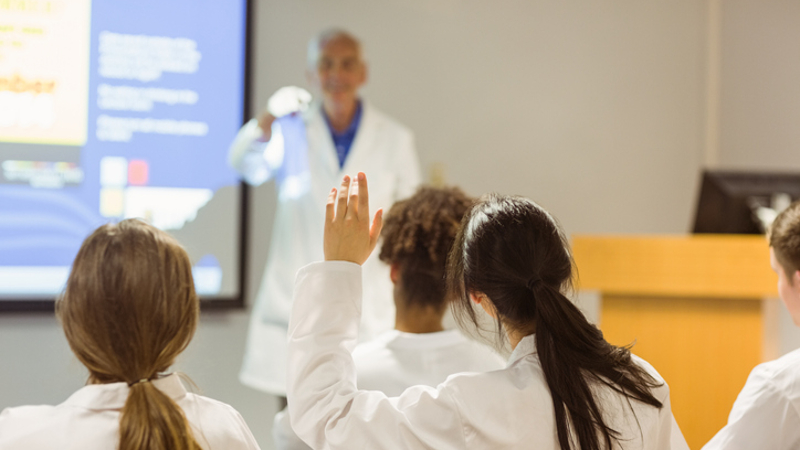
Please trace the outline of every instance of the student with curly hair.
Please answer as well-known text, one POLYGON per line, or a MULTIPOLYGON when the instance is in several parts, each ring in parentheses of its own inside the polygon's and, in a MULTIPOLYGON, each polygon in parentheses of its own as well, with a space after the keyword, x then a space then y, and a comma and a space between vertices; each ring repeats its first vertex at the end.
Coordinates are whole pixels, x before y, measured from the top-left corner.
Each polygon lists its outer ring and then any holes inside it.
POLYGON ((56 310, 71 349, 89 372, 88 383, 58 406, 26 406, 6 409, 0 415, 0 448, 7 450, 65 449, 174 450, 223 449, 250 450, 259 448, 241 415, 230 406, 214 400, 187 392, 177 375, 165 373, 192 339, 198 322, 199 300, 195 292, 189 257, 183 248, 171 236, 141 221, 130 219, 119 223, 101 226, 84 241, 75 259, 63 295, 57 300, 56 310))
MULTIPOLYGON (((445 273, 447 255, 454 242, 462 219, 474 201, 458 188, 421 187, 412 197, 396 202, 385 216, 381 237, 379 259, 390 266, 390 276, 394 286, 393 296, 396 308, 395 328, 357 346, 353 352, 359 389, 378 390, 389 396, 397 396, 409 387, 417 385, 436 386, 453 374, 465 372, 484 372, 500 369, 505 365, 503 359, 489 348, 470 339, 455 329, 445 330, 442 323, 451 297, 446 290, 445 273)), ((274 430, 276 449, 281 450, 310 448, 295 436, 288 424, 288 417, 285 411, 276 416, 274 430)))
MULTIPOLYGON (((729 415, 728 423, 704 446, 703 450, 792 450, 800 448, 800 350, 795 350, 775 360, 758 365, 752 371, 745 385, 736 400, 729 415)), ((795 202, 777 216, 768 233, 771 266, 778 276, 778 292, 796 325, 800 326, 800 202, 795 202)))
POLYGON ((679 450, 689 449, 671 413, 668 386, 648 363, 605 341, 600 333, 563 294, 572 281, 572 261, 566 240, 552 216, 533 202, 524 198, 492 195, 481 199, 465 216, 449 259, 448 275, 457 304, 471 318, 472 304, 477 303, 503 330, 514 350, 505 369, 484 373, 453 375, 437 387, 413 386, 392 399, 381 392, 358 390, 351 350, 357 339, 361 300, 361 266, 377 243, 383 219, 380 209, 370 224, 366 176, 359 172, 356 186, 346 176, 337 197, 336 189, 330 193, 326 212, 324 247, 325 261, 308 265, 298 272, 289 331, 289 408, 293 429, 315 449, 530 449, 593 450, 606 449, 679 450))

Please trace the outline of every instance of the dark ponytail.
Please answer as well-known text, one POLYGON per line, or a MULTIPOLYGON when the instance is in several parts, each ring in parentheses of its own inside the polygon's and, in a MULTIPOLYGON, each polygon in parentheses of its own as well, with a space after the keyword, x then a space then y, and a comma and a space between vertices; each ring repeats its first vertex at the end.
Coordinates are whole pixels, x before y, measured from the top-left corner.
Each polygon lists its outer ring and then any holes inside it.
POLYGON ((524 198, 491 195, 481 199, 466 216, 449 258, 448 276, 449 286, 456 299, 456 316, 462 321, 478 322, 469 298, 470 293, 485 293, 498 314, 496 325, 500 336, 505 327, 524 337, 535 333, 535 344, 545 379, 552 396, 557 435, 561 450, 572 450, 575 442, 583 450, 612 449, 612 441, 620 438, 618 431, 607 426, 589 382, 601 383, 631 399, 660 408, 661 403, 649 390, 660 385, 652 376, 632 361, 629 349, 614 346, 605 341, 601 331, 587 321, 582 313, 563 293, 572 288, 572 262, 566 240, 553 218, 536 204, 524 198))

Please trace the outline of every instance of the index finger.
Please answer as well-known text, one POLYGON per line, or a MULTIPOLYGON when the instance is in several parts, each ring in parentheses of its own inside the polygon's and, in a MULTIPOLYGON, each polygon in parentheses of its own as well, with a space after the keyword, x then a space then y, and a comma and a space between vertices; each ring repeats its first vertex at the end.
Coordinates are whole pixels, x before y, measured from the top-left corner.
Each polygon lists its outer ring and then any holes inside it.
POLYGON ((366 176, 362 171, 357 174, 358 188, 358 211, 359 219, 368 222, 369 220, 369 203, 367 179, 366 176))

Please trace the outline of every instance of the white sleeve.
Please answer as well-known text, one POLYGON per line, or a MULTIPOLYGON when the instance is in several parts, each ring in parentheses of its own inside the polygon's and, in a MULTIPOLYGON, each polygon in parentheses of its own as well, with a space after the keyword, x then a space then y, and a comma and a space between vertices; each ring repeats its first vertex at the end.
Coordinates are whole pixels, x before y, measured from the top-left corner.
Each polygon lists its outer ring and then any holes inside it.
POLYGON ((659 411, 659 428, 658 449, 665 450, 689 450, 689 447, 677 423, 671 410, 670 396, 668 395, 662 401, 662 407, 659 411))
POLYGON ((241 175, 244 180, 249 184, 254 185, 259 185, 271 178, 273 169, 268 163, 264 155, 264 144, 258 140, 264 135, 259 125, 257 119, 253 118, 244 125, 240 129, 229 148, 228 155, 228 164, 241 175))
POLYGON ((311 448, 300 439, 291 427, 289 419, 288 410, 284 409, 279 412, 276 415, 273 422, 273 438, 276 450, 311 450, 311 448))
POLYGON ((356 389, 356 372, 351 353, 357 341, 361 307, 361 267, 352 263, 336 261, 311 264, 298 271, 295 288, 293 309, 289 325, 288 402, 292 429, 314 449, 342 449, 365 448, 378 450, 418 448, 434 448, 438 450, 466 448, 464 429, 455 399, 446 385, 435 388, 417 386, 407 389, 400 397, 390 398, 378 391, 360 391, 356 389))
POLYGON ((774 383, 769 374, 756 367, 751 373, 744 387, 737 398, 730 413, 728 423, 704 446, 702 450, 748 450, 752 449, 767 450, 800 449, 800 415, 786 394, 774 383))

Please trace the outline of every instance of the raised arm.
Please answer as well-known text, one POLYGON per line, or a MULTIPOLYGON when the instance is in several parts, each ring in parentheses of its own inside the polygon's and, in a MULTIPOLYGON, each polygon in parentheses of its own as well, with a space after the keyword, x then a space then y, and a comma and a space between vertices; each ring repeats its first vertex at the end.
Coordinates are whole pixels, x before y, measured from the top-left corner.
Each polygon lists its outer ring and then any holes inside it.
POLYGON ((292 427, 303 440, 316 449, 341 449, 364 448, 377 449, 434 448, 444 450, 465 447, 462 424, 454 397, 446 386, 436 389, 423 386, 412 387, 396 398, 389 398, 379 391, 358 391, 356 387, 356 372, 351 353, 357 342, 361 308, 361 266, 375 246, 382 223, 381 211, 370 221, 366 177, 359 173, 357 185, 350 189, 350 178, 346 177, 339 192, 332 190, 327 206, 325 228, 325 262, 314 263, 300 270, 296 280, 293 310, 289 326, 288 404, 292 427))

